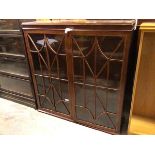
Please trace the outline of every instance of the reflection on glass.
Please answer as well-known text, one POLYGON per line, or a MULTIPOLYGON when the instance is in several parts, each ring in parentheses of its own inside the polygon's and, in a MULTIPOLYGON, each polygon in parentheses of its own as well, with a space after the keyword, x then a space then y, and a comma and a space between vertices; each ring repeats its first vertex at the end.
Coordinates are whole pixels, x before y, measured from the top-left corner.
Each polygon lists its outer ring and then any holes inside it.
POLYGON ((32 96, 31 87, 29 82, 17 79, 15 79, 3 76, 0 76, 0 88, 15 92, 26 95, 32 96))
POLYGON ((118 101, 119 93, 118 91, 108 90, 107 97, 107 111, 113 113, 117 113, 117 111, 118 103, 115 101, 118 101))
POLYGON ((110 128, 115 129, 116 123, 116 117, 118 105, 118 99, 119 95, 118 91, 120 84, 122 67, 123 51, 123 46, 124 46, 122 38, 117 36, 104 36, 100 37, 84 36, 73 36, 72 41, 73 41, 74 73, 74 80, 76 96, 76 113, 77 119, 103 126, 110 128))
POLYGON ((122 37, 114 36, 106 36, 102 37, 99 37, 97 38, 98 40, 99 47, 104 54, 108 57, 113 59, 117 59, 122 60, 123 56, 123 46, 122 37))
POLYGON ((120 84, 121 76, 122 67, 122 63, 120 62, 114 61, 110 61, 109 66, 109 74, 108 83, 109 87, 115 88, 119 88, 120 84))
POLYGON ((103 114, 95 123, 98 125, 99 125, 113 129, 115 129, 116 123, 116 117, 110 114, 106 115, 107 114, 103 114))
POLYGON ((29 41, 30 39, 29 45, 30 43, 30 48, 32 51, 41 50, 43 48, 47 49, 46 48, 47 46, 48 50, 52 50, 50 51, 58 54, 63 54, 61 53, 65 54, 64 43, 64 37, 60 35, 61 36, 57 35, 43 34, 32 34, 30 35, 29 36, 29 41))
POLYGON ((19 54, 23 55, 24 53, 24 47, 23 40, 21 36, 13 36, 15 37, 11 36, 0 36, 0 53, 15 54, 19 54))
POLYGON ((119 86, 120 78, 121 76, 122 62, 121 60, 123 55, 123 50, 121 46, 123 47, 123 43, 121 37, 74 37, 73 40, 73 45, 74 65, 74 80, 77 82, 82 82, 90 84, 103 86, 113 88, 118 88, 119 86), (118 59, 116 52, 121 53, 121 57, 118 59), (86 49, 87 50, 83 50, 79 47, 85 47, 86 49), (76 49, 79 53, 79 55, 77 55, 76 49), (88 45, 86 44, 88 41, 88 45), (105 53, 108 52, 109 54, 105 53), (83 38, 85 39, 80 39, 83 38))
POLYGON ((73 49, 72 49, 74 56, 85 56, 89 54, 88 51, 92 48, 94 48, 90 45, 93 45, 94 38, 93 37, 83 36, 74 36, 73 41, 73 49))
POLYGON ((40 76, 36 76, 37 85, 38 89, 38 96, 40 97, 41 107, 44 108, 56 111, 62 113, 66 114, 70 114, 69 100, 68 89, 68 81, 64 81, 60 80, 61 81, 52 78, 40 76))
POLYGON ((28 76, 28 72, 26 62, 14 60, 8 59, 2 59, 0 65, 0 71, 6 72, 12 74, 24 76, 28 76))
POLYGON ((76 83, 75 87, 76 97, 76 111, 77 119, 90 122, 90 123, 94 123, 99 125, 106 126, 110 128, 114 128, 115 120, 115 115, 112 114, 112 113, 116 114, 117 113, 117 109, 118 103, 116 102, 118 99, 118 91, 114 91, 106 89, 98 88, 92 87, 94 86, 88 86, 86 85, 84 90, 84 86, 81 84, 77 85, 76 83), (111 114, 107 113, 107 112, 111 112, 111 114))
POLYGON ((31 34, 29 38, 30 47, 32 55, 34 62, 33 60, 35 71, 35 73, 41 75, 49 75, 53 77, 58 78, 67 79, 67 70, 66 57, 64 41, 64 37, 63 36, 44 34, 31 34))
POLYGON ((0 19, 0 30, 19 30, 19 26, 18 21, 17 19, 0 19))

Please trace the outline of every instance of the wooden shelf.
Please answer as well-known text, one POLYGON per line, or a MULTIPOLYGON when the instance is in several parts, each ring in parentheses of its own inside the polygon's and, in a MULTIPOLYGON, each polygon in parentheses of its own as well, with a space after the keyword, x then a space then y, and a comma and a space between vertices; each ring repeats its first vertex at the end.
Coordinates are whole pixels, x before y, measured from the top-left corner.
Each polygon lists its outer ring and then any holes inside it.
POLYGON ((2 30, 1 28, 0 33, 1 34, 14 34, 21 35, 21 31, 19 30, 11 30, 13 29, 7 30, 2 30))
POLYGON ((30 81, 30 77, 27 75, 16 74, 7 72, 0 70, 0 75, 9 76, 13 78, 13 77, 19 79, 27 81, 30 81))
POLYGON ((142 116, 134 115, 133 115, 130 121, 131 121, 130 123, 130 127, 128 133, 131 134, 142 135, 151 134, 149 135, 155 134, 155 119, 147 118, 142 116))
POLYGON ((6 94, 7 95, 19 97, 24 99, 28 99, 34 102, 34 100, 33 96, 27 95, 17 92, 14 91, 1 88, 0 89, 0 93, 6 94))
POLYGON ((1 54, 0 52, 0 56, 3 57, 13 58, 18 59, 25 59, 25 55, 23 54, 15 54, 12 52, 6 53, 8 52, 2 52, 1 54))
POLYGON ((12 78, 5 76, 1 75, 0 78, 0 90, 2 90, 6 92, 8 92, 12 94, 16 94, 17 96, 19 95, 25 97, 23 96, 31 98, 33 97, 33 95, 31 91, 31 87, 29 81, 20 80, 16 78, 12 78))

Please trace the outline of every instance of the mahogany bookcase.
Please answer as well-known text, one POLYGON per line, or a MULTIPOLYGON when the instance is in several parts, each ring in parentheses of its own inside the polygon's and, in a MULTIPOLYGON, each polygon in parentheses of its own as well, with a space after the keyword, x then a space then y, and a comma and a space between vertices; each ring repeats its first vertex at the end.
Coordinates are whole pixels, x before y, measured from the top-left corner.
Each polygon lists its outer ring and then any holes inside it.
POLYGON ((28 60, 30 67, 36 99, 36 102, 38 110, 64 119, 113 134, 119 133, 120 129, 124 96, 126 80, 129 50, 131 42, 131 38, 135 23, 135 20, 85 20, 85 22, 77 22, 69 20, 71 21, 60 22, 50 22, 46 23, 36 22, 23 23, 22 27, 24 35, 28 60))

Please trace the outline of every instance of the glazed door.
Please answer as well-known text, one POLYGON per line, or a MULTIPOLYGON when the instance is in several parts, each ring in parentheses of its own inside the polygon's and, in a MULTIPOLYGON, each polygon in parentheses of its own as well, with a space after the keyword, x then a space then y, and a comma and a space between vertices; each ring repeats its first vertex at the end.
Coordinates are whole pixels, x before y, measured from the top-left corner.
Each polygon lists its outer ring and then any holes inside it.
POLYGON ((55 114, 64 117, 69 118, 71 113, 70 109, 71 105, 69 97, 69 89, 67 71, 67 60, 66 62, 67 57, 65 47, 65 38, 64 31, 50 31, 38 30, 35 30, 31 31, 26 31, 24 35, 25 35, 26 41, 27 51, 32 73, 34 86, 37 99, 38 108, 41 110, 55 114))
POLYGON ((122 90, 124 88, 124 84, 123 80, 125 75, 125 65, 123 66, 125 60, 128 52, 126 46, 126 34, 118 32, 109 32, 81 31, 73 31, 69 33, 72 46, 73 66, 73 83, 75 95, 74 105, 75 107, 75 118, 77 122, 85 125, 104 130, 111 132, 118 132, 120 126, 121 112, 123 99, 122 90))
POLYGON ((51 113, 94 128, 113 133, 118 133, 120 129, 121 116, 125 84, 127 65, 128 53, 130 36, 130 32, 119 31, 117 32, 101 31, 73 30, 65 32, 64 30, 24 30, 24 33, 26 41, 27 51, 31 69, 35 92, 37 99, 38 108, 43 111, 51 113))

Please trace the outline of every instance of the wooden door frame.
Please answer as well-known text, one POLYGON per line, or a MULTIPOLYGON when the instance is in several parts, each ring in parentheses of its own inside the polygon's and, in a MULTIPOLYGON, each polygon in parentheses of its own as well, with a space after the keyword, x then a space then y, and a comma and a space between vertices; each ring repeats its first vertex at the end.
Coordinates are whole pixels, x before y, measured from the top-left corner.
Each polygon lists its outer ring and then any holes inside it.
MULTIPOLYGON (((69 39, 71 43, 71 36, 77 35, 78 36, 114 36, 118 36, 123 37, 124 41, 123 58, 121 74, 120 85, 118 103, 118 107, 117 111, 118 111, 117 121, 116 130, 110 129, 103 127, 96 127, 96 125, 92 125, 91 123, 86 123, 88 124, 83 123, 83 121, 77 121, 75 114, 76 113, 75 110, 76 104, 75 93, 74 74, 74 68, 72 69, 73 71, 72 77, 73 81, 71 85, 72 88, 74 92, 73 103, 72 103, 74 107, 74 121, 83 125, 91 127, 95 129, 97 129, 111 133, 120 133, 121 124, 121 120, 122 114, 125 89, 126 82, 127 76, 126 78, 127 74, 128 58, 129 54, 131 39, 132 35, 131 31, 112 31, 98 30, 80 29, 73 29, 73 30, 69 32, 69 39)), ((72 42, 71 45, 70 50, 72 50, 72 44, 73 46, 72 42)), ((72 55, 72 62, 73 60, 73 53, 72 55)), ((72 65, 73 67, 73 64, 72 65)))
MULTIPOLYGON (((34 74, 35 72, 33 61, 33 59, 31 53, 29 52, 30 48, 28 36, 30 34, 46 34, 57 35, 61 35, 65 37, 66 39, 66 34, 64 33, 64 29, 49 29, 45 28, 47 29, 24 29, 24 35, 26 46, 27 51, 26 49, 26 51, 28 58, 30 66, 30 68, 32 75, 32 81, 34 82, 32 82, 34 86, 35 96, 37 101, 36 102, 38 111, 39 111, 50 114, 50 115, 54 115, 54 116, 62 118, 67 120, 72 121, 72 112, 71 107, 72 109, 71 105, 72 105, 70 96, 71 92, 69 91, 71 91, 70 84, 69 85, 70 78, 69 73, 67 73, 68 83, 68 92, 70 103, 70 108, 69 106, 70 112, 70 114, 69 115, 58 112, 56 112, 52 110, 49 109, 49 110, 45 108, 42 108, 40 104, 40 100, 37 94, 38 94, 38 91, 37 82, 34 74)), ((66 53, 66 57, 67 71, 70 70, 70 65, 68 65, 68 61, 67 63, 69 57, 70 57, 67 51, 66 53), (68 68, 69 66, 69 70, 68 68)), ((66 52, 66 47, 69 45, 67 44, 69 43, 65 42, 65 50, 66 52)))
POLYGON ((131 31, 133 30, 117 31, 108 30, 110 31, 103 30, 99 30, 81 29, 74 29, 71 31, 65 34, 65 29, 44 28, 25 28, 23 29, 26 47, 26 52, 28 57, 30 69, 32 74, 32 79, 34 87, 35 95, 37 102, 36 102, 38 110, 42 112, 47 113, 51 115, 65 119, 96 129, 110 133, 118 133, 120 132, 121 120, 123 106, 124 96, 127 72, 128 58, 130 45, 131 35, 132 37, 131 31), (121 76, 119 94, 119 100, 118 105, 119 103, 118 110, 118 116, 117 121, 116 130, 107 129, 102 127, 98 127, 95 125, 88 124, 84 124, 81 122, 77 122, 75 114, 75 104, 76 106, 75 96, 74 75, 73 60, 72 45, 71 36, 74 35, 79 35, 94 36, 92 35, 99 36, 104 36, 102 35, 109 36, 119 36, 124 37, 124 42, 123 59, 121 76), (37 84, 34 74, 34 69, 32 56, 29 52, 30 47, 29 45, 28 34, 54 34, 65 35, 65 40, 66 60, 67 68, 68 86, 68 90, 70 101, 70 116, 72 117, 65 117, 59 113, 59 114, 54 113, 49 110, 42 109, 39 103, 40 103, 38 95, 36 95, 38 91, 37 84))

